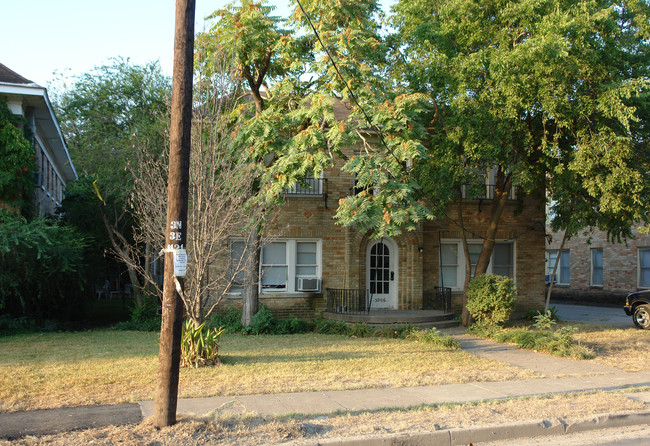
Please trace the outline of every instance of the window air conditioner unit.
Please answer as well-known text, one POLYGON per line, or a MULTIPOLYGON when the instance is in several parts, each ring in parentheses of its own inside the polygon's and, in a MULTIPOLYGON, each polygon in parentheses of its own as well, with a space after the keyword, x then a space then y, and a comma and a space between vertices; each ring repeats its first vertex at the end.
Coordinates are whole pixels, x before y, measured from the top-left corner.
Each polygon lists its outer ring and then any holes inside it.
POLYGON ((319 291, 320 281, 318 278, 298 278, 298 291, 319 291))

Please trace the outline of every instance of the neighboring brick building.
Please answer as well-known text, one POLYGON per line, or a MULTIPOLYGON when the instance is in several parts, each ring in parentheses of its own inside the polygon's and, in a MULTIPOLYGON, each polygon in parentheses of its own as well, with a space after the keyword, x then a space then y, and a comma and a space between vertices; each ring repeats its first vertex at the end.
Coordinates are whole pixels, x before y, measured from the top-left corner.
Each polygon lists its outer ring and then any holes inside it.
MULTIPOLYGON (((650 288, 650 235, 641 234, 636 227, 633 231, 635 238, 619 243, 608 242, 606 233, 597 229, 584 231, 568 240, 563 248, 552 294, 554 299, 597 302, 622 305, 624 296, 628 293, 636 290, 650 288)), ((563 233, 552 233, 552 242, 547 244, 546 254, 547 268, 547 278, 550 277, 562 238, 563 233)))
POLYGON ((41 215, 53 214, 62 201, 67 182, 76 179, 77 175, 73 164, 70 158, 62 133, 45 89, 0 64, 0 97, 5 98, 8 106, 12 113, 25 117, 33 135, 33 143, 35 151, 35 169, 34 173, 35 183, 34 199, 37 213, 41 215))
MULTIPOLYGON (((465 269, 460 229, 449 219, 422 224, 419 230, 391 238, 371 240, 369 234, 360 232, 354 228, 337 225, 334 219, 339 200, 354 193, 354 177, 340 170, 342 161, 325 171, 322 179, 308 179, 311 188, 296 187, 286 195, 285 203, 273 224, 267 225, 261 263, 260 303, 266 306, 278 316, 317 317, 327 308, 328 289, 346 290, 361 300, 372 297, 371 309, 420 310, 431 307, 431 297, 442 287, 452 288, 452 310, 460 311, 465 269)), ((527 197, 516 197, 506 207, 497 235, 498 239, 489 271, 513 277, 519 290, 518 314, 533 308, 542 308, 544 296, 544 206, 527 197)), ((464 222, 472 233, 484 233, 489 223, 489 201, 477 199, 465 201, 464 222)), ((355 310, 356 303, 334 304, 330 301, 330 310, 355 310)), ((482 240, 470 240, 470 254, 476 261, 482 240)), ((221 305, 237 304, 241 297, 235 291, 221 305)), ((451 207, 448 214, 455 219, 456 209, 451 207)), ((349 156, 361 148, 349 147, 349 156)), ((490 187, 486 184, 486 195, 490 196, 490 187)))

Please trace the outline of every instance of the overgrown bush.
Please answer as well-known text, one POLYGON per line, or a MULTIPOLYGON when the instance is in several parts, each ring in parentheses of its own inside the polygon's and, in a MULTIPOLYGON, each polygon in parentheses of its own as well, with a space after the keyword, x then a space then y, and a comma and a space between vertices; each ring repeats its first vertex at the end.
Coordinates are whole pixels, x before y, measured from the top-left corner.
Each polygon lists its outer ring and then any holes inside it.
POLYGON ((60 319, 69 320, 77 316, 83 309, 82 301, 85 284, 84 263, 84 248, 87 241, 70 227, 39 218, 29 221, 22 219, 0 221, 0 309, 4 308, 4 312, 14 316, 32 318, 40 324, 47 319, 60 319))
POLYGON ((509 319, 512 312, 515 306, 517 294, 517 290, 513 280, 507 277, 491 274, 482 274, 471 281, 467 289, 467 298, 468 296, 467 308, 471 315, 477 322, 492 325, 501 324, 509 319))
POLYGON ((222 313, 212 313, 209 318, 206 324, 209 327, 223 327, 226 333, 241 333, 243 328, 241 321, 241 309, 233 305, 226 308, 226 310, 222 313))
POLYGON ((191 319, 187 319, 184 323, 182 332, 181 345, 181 358, 180 365, 183 367, 197 367, 209 365, 217 365, 220 363, 219 354, 219 342, 221 337, 224 332, 224 328, 207 328, 205 322, 196 327, 191 319))
POLYGON ((143 296, 140 303, 134 303, 131 309, 131 315, 130 320, 119 322, 113 325, 113 328, 117 330, 130 331, 144 331, 155 332, 160 330, 161 326, 161 317, 158 311, 158 305, 159 301, 156 296, 150 295, 152 296, 143 296))

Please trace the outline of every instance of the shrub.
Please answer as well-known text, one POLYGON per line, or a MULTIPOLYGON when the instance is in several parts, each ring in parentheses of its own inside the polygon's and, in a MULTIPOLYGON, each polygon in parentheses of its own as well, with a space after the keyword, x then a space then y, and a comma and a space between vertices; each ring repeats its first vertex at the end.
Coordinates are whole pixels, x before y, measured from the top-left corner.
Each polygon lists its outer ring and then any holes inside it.
POLYGON ((241 321, 241 309, 234 305, 227 307, 224 313, 213 313, 207 321, 206 326, 220 328, 218 327, 223 327, 226 333, 241 333, 243 328, 241 321))
POLYGON ((270 311, 266 306, 262 305, 259 309, 257 313, 253 316, 251 321, 251 325, 243 328, 243 333, 248 334, 253 334, 257 335, 262 334, 273 334, 275 329, 276 323, 276 319, 270 311))
POLYGON ((516 303, 517 290, 512 279, 502 276, 491 274, 482 274, 471 281, 467 290, 467 298, 468 296, 467 308, 471 315, 477 322, 494 325, 503 323, 509 319, 516 303))
POLYGON ((181 341, 181 360, 180 365, 184 367, 197 367, 209 365, 216 365, 220 363, 218 354, 219 350, 219 342, 221 337, 224 332, 224 328, 206 328, 205 322, 196 327, 192 320, 188 319, 184 322, 181 341))
POLYGON ((343 322, 336 321, 324 319, 318 319, 315 323, 314 332, 322 334, 326 334, 347 335, 350 330, 348 326, 343 322))
POLYGON ((374 329, 365 323, 355 323, 349 327, 348 335, 354 337, 362 338, 375 336, 376 334, 374 329))

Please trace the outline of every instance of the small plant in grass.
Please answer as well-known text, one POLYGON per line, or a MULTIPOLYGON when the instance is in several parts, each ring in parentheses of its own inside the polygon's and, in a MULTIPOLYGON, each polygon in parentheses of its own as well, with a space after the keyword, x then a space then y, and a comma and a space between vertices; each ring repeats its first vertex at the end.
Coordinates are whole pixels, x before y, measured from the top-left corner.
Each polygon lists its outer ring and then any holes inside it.
POLYGON ((459 342, 450 336, 441 334, 437 328, 432 328, 424 330, 419 330, 413 326, 406 336, 405 339, 447 349, 456 349, 460 348, 459 342))
POLYGON ((543 313, 539 312, 537 315, 533 317, 534 322, 533 327, 541 331, 545 330, 549 330, 557 323, 554 319, 553 314, 550 310, 543 313))
POLYGON ((354 337, 362 338, 375 336, 376 334, 375 330, 367 325, 366 323, 354 323, 349 329, 348 335, 354 337))
POLYGON ((196 327, 192 320, 188 319, 184 322, 181 341, 181 367, 197 367, 209 365, 216 365, 220 363, 219 356, 219 342, 221 337, 224 332, 224 328, 206 328, 205 322, 196 327))
POLYGON ((501 324, 509 319, 515 305, 517 294, 517 290, 513 280, 510 278, 493 274, 482 274, 471 281, 467 289, 467 309, 475 320, 480 323, 485 323, 494 325, 501 324))

